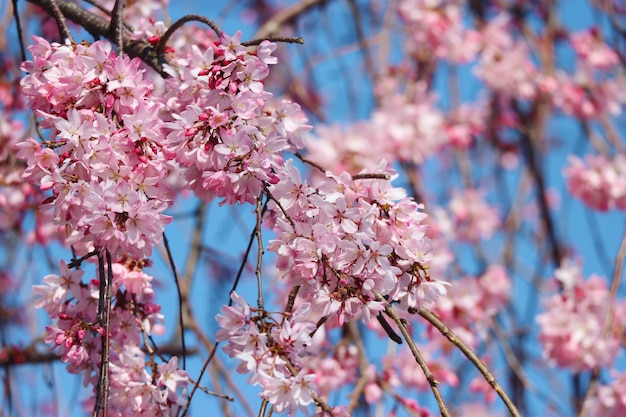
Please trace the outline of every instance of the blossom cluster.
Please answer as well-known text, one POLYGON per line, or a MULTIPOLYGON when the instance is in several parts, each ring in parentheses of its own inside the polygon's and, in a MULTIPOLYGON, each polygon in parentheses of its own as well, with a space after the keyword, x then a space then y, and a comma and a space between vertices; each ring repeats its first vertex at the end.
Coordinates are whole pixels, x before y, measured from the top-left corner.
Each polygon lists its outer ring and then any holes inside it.
MULTIPOLYGON (((418 308, 425 303, 431 303, 446 291, 444 283, 431 278, 427 271, 430 257, 423 221, 427 215, 419 211, 421 207, 406 196, 404 190, 391 186, 390 181, 396 174, 383 164, 373 172, 354 178, 345 173, 338 176, 329 173, 314 186, 303 181, 293 161, 288 160, 282 170, 275 172, 280 181, 267 187, 271 200, 269 222, 277 234, 267 247, 277 255, 276 265, 289 288, 299 287, 295 311, 277 318, 252 308, 235 292, 231 296, 236 305, 223 308, 217 319, 222 328, 217 335, 218 340, 227 341, 224 351, 241 361, 237 371, 250 374, 249 382, 261 386, 261 396, 275 406, 276 410, 292 414, 310 405, 316 396, 320 398, 355 381, 358 361, 351 349, 336 352, 335 356, 315 358, 321 347, 310 335, 343 324, 355 317, 370 323, 383 310, 385 302, 398 301, 401 309, 418 308), (341 359, 341 372, 331 365, 341 359), (317 329, 315 323, 326 322, 323 328, 317 329)), ((368 390, 372 399, 376 397, 376 383, 373 379, 368 390)))
POLYGON ((462 192, 455 192, 447 207, 447 212, 440 210, 434 211, 441 228, 445 229, 446 234, 451 238, 464 242, 474 243, 482 239, 490 239, 501 225, 500 215, 497 209, 485 201, 483 193, 478 190, 473 190, 469 189, 462 192))
POLYGON ((263 81, 269 73, 269 65, 278 62, 272 55, 276 45, 267 41, 262 41, 253 53, 240 43, 241 32, 237 32, 233 37, 223 34, 204 51, 193 45, 190 52, 173 58, 167 70, 172 76, 167 80, 169 93, 165 97, 172 120, 166 123, 167 142, 164 147, 164 152, 175 159, 184 169, 188 185, 198 197, 205 201, 222 198, 222 203, 255 202, 266 184, 275 183, 279 180, 274 173, 284 162, 282 152, 304 146, 302 134, 309 129, 298 105, 288 101, 271 101, 272 94, 265 91, 263 81))
POLYGON ((35 38, 35 45, 30 47, 34 60, 23 63, 23 68, 28 74, 22 80, 22 87, 29 105, 41 118, 41 127, 52 130, 48 139, 42 143, 31 138, 18 144, 18 156, 26 161, 27 167, 22 176, 51 194, 45 206, 53 209, 55 222, 65 228, 68 235, 67 243, 77 245, 86 253, 93 248, 109 250, 115 256, 126 254, 139 258, 150 255, 153 247, 161 240, 163 227, 172 219, 162 213, 169 205, 168 191, 163 181, 171 167, 161 152, 162 122, 158 113, 163 104, 151 94, 152 83, 144 78, 139 59, 115 56, 108 43, 98 41, 90 45, 48 43, 45 39, 35 38))
POLYGON ((626 306, 617 300, 606 302, 611 299, 605 278, 595 275, 584 280, 579 267, 571 262, 567 262, 555 272, 555 277, 562 289, 559 293, 554 295, 545 302, 545 312, 536 317, 540 328, 539 339, 543 347, 544 353, 549 360, 559 366, 568 368, 576 372, 612 366, 621 343, 620 340, 622 331, 626 323, 626 306))
POLYGON ((300 410, 305 410, 312 402, 315 394, 314 375, 297 371, 302 368, 304 359, 310 355, 307 349, 312 343, 310 334, 316 327, 314 322, 308 320, 309 304, 303 304, 288 316, 276 317, 266 314, 261 315, 250 307, 243 298, 234 291, 231 295, 234 306, 225 306, 221 309, 224 315, 218 315, 217 320, 221 328, 216 335, 217 341, 229 341, 223 349, 230 356, 241 360, 237 370, 241 373, 251 373, 247 383, 254 385, 260 385, 262 389, 259 395, 273 405, 278 413, 285 411, 291 416, 300 410))
MULTIPOLYGON (((153 356, 146 362, 146 355, 140 347, 144 336, 162 334, 164 330, 159 305, 154 303, 153 278, 142 270, 143 265, 135 261, 123 259, 112 265, 112 292, 113 296, 109 329, 110 403, 115 409, 115 416, 156 415, 167 415, 173 406, 182 406, 185 402, 179 391, 190 382, 186 372, 178 369, 176 357, 172 357, 168 363, 157 364, 153 356)), ((83 281, 84 270, 71 270, 62 260, 59 264, 60 275, 52 274, 45 276, 43 285, 35 285, 33 289, 38 298, 34 306, 44 309, 55 322, 46 328, 46 342, 58 350, 70 373, 82 373, 85 377, 85 382, 95 389, 98 385, 102 353, 101 349, 105 328, 98 317, 99 289, 99 279, 83 281)))
POLYGON ((479 277, 464 277, 454 282, 446 296, 438 299, 432 310, 464 343, 473 348, 477 347, 481 339, 486 340, 489 330, 493 325, 496 315, 504 309, 510 299, 511 291, 511 280, 503 266, 492 265, 479 277))
POLYGON ((274 200, 276 238, 267 247, 277 255, 277 268, 284 273, 290 285, 301 285, 300 294, 321 317, 335 317, 340 324, 349 319, 363 316, 367 322, 384 308, 383 296, 389 301, 399 301, 402 309, 418 308, 425 302, 430 302, 445 293, 445 284, 428 275, 428 265, 432 256, 425 233, 425 213, 420 212, 421 206, 406 196, 406 191, 392 186, 390 182, 397 174, 383 163, 371 175, 388 176, 389 179, 352 177, 346 173, 336 176, 330 173, 316 186, 306 183, 292 162, 288 160, 283 170, 277 173, 280 182, 268 188, 274 200))
POLYGON ((431 53, 437 58, 445 59, 452 62, 463 63, 473 59, 480 46, 480 32, 465 28, 463 23, 461 2, 453 0, 401 0, 398 5, 398 12, 407 29, 407 38, 406 42, 407 50, 421 59, 426 59, 431 53))
POLYGON ((600 211, 605 211, 613 209, 626 210, 626 155, 618 154, 611 159, 604 155, 587 155, 584 161, 574 156, 570 156, 568 165, 564 170, 569 193, 584 202, 587 206, 600 211))
POLYGON ((7 231, 13 229, 19 229, 22 218, 22 213, 30 203, 30 198, 34 192, 32 185, 23 182, 20 176, 23 171, 23 167, 15 161, 14 155, 11 151, 16 144, 23 139, 24 129, 20 122, 7 120, 5 112, 0 112, 0 232, 7 231))
POLYGON ((609 77, 608 75, 618 67, 619 59, 618 53, 605 43, 600 36, 597 27, 570 34, 570 43, 576 55, 576 72, 572 75, 559 70, 554 76, 546 75, 542 83, 544 92, 548 93, 554 106, 565 113, 585 120, 590 119, 597 119, 607 115, 619 115, 626 98, 622 92, 624 83, 623 77, 609 77))
POLYGON ((596 395, 590 396, 585 405, 590 415, 608 417, 619 417, 626 414, 626 372, 612 372, 613 380, 607 384, 602 384, 598 386, 596 395))
MULTIPOLYGON (((323 126, 316 128, 315 137, 306 144, 308 158, 315 162, 336 173, 347 172, 353 174, 366 169, 373 169, 384 159, 389 161, 396 160, 420 165, 448 142, 446 129, 458 123, 446 124, 443 114, 435 105, 435 97, 427 90, 427 84, 419 84, 410 92, 399 91, 398 82, 392 78, 386 78, 379 83, 378 92, 381 97, 381 106, 374 110, 370 120, 357 123, 349 127, 323 126)), ((453 133, 464 138, 459 138, 459 142, 468 140, 465 133, 459 131, 453 133)))

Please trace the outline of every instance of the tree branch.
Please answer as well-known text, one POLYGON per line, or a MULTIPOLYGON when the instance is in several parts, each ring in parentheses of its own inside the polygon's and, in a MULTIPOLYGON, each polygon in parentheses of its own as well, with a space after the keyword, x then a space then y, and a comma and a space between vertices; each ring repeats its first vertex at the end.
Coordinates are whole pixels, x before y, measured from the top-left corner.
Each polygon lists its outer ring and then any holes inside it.
MULTIPOLYGON (((81 26, 93 35, 97 35, 116 43, 115 37, 111 32, 110 21, 104 18, 86 10, 75 3, 65 0, 57 0, 56 5, 64 17, 81 26)), ((170 77, 164 71, 162 66, 157 57, 156 50, 146 40, 133 40, 123 34, 123 50, 131 57, 139 58, 156 71, 164 78, 170 77)), ((27 1, 44 9, 49 15, 54 16, 54 2, 50 0, 27 0, 27 1)))

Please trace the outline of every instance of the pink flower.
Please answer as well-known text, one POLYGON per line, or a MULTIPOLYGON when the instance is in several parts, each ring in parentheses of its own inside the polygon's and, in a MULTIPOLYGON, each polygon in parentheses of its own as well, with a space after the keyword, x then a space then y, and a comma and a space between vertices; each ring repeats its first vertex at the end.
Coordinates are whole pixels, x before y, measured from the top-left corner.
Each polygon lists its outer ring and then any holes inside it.
POLYGON ((593 68, 603 70, 610 70, 620 63, 618 54, 602 40, 598 28, 594 27, 589 30, 582 31, 571 35, 570 40, 578 58, 583 61, 583 65, 587 65, 593 68))
POLYGON ((597 210, 604 211, 611 209, 626 210, 626 168, 625 170, 626 156, 619 154, 611 160, 603 155, 587 155, 584 162, 575 156, 569 156, 569 166, 565 168, 563 172, 567 181, 568 191, 574 196, 580 199, 587 205, 597 210))
POLYGON ((454 222, 454 232, 459 240, 471 242, 475 242, 484 239, 490 238, 495 232, 500 225, 500 220, 499 215, 496 209, 485 202, 483 198, 482 193, 476 190, 466 190, 462 193, 456 193, 453 197, 448 206, 454 222))
POLYGON ((161 388, 165 388, 167 399, 173 403, 184 404, 184 397, 180 397, 178 393, 178 389, 189 384, 189 378, 186 371, 178 369, 178 358, 174 355, 167 364, 162 364, 158 366, 159 376, 157 380, 157 385, 161 388))
POLYGON ((607 384, 600 385, 597 389, 597 394, 589 397, 589 400, 585 403, 585 407, 591 415, 607 417, 622 417, 626 412, 626 372, 611 372, 612 380, 607 384))
MULTIPOLYGON (((609 296, 606 280, 594 274, 585 281, 578 270, 574 280, 568 279, 568 286, 564 288, 562 292, 551 297, 545 301, 546 311, 536 318, 541 328, 539 339, 544 349, 544 355, 553 363, 559 366, 569 368, 575 372, 609 366, 614 362, 616 353, 619 348, 621 331, 625 324, 623 306, 618 304, 610 327, 606 327, 608 303, 616 303, 609 296)), ((558 275, 562 277, 565 272, 557 271, 558 275)))

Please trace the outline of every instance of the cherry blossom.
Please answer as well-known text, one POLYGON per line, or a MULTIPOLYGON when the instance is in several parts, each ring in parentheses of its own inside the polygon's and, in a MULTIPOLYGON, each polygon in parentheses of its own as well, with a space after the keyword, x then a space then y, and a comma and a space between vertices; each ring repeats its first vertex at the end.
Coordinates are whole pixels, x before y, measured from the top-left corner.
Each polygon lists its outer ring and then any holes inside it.
MULTIPOLYGON (((190 382, 186 372, 178 369, 178 359, 174 357, 152 369, 145 360, 146 355, 140 348, 140 334, 148 335, 161 334, 163 317, 157 304, 153 303, 154 293, 151 283, 152 277, 144 273, 137 261, 127 260, 112 264, 114 301, 111 311, 110 340, 110 360, 111 377, 110 398, 120 415, 127 416, 145 413, 166 413, 174 406, 183 406, 186 402, 180 391, 190 382)), ((99 283, 95 280, 83 282, 83 270, 71 271, 62 260, 59 265, 61 275, 49 275, 44 279, 45 285, 35 286, 34 290, 39 297, 36 305, 46 310, 55 322, 46 328, 46 342, 61 353, 62 361, 68 363, 68 371, 75 373, 85 373, 85 383, 95 388, 99 381, 101 346, 100 339, 104 330, 97 318, 99 291, 99 283)))
POLYGON ((595 274, 584 280, 578 266, 566 264, 554 274, 563 287, 563 291, 546 300, 545 312, 536 317, 541 329, 539 339, 543 346, 545 355, 550 362, 577 371, 609 366, 614 362, 619 346, 620 329, 624 326, 623 303, 616 303, 613 314, 609 317, 608 293, 608 288, 605 279, 595 274))

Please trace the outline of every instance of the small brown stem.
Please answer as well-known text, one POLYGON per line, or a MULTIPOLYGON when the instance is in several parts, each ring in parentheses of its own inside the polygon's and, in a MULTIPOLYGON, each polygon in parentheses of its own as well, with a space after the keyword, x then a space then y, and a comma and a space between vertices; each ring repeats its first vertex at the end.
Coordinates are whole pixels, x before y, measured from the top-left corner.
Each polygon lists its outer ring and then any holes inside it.
POLYGON ((177 30, 181 28, 185 23, 192 21, 196 21, 204 23, 210 27, 216 33, 218 37, 221 37, 222 31, 213 21, 203 16, 194 14, 190 14, 182 17, 172 24, 162 36, 157 46, 156 51, 159 58, 164 54, 165 48, 169 39, 173 34, 177 30))
POLYGON ((268 41, 278 43, 289 43, 304 44, 304 39, 300 37, 291 37, 273 36, 269 36, 269 37, 251 40, 250 41, 242 42, 241 45, 246 46, 253 46, 258 45, 262 42, 267 40, 268 41))
POLYGON ((324 174, 329 170, 327 170, 320 165, 306 158, 301 154, 299 152, 295 152, 294 155, 300 159, 303 162, 317 169, 324 174))
POLYGON ((352 175, 352 180, 357 181, 355 180, 375 179, 390 180, 391 176, 389 174, 379 173, 362 173, 364 174, 360 174, 352 175))

